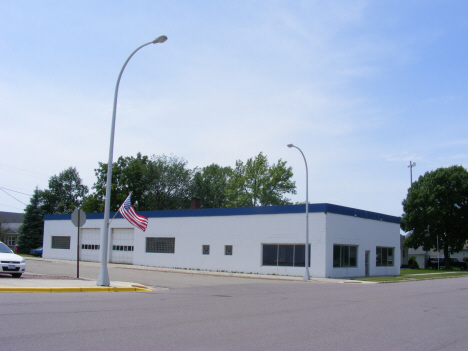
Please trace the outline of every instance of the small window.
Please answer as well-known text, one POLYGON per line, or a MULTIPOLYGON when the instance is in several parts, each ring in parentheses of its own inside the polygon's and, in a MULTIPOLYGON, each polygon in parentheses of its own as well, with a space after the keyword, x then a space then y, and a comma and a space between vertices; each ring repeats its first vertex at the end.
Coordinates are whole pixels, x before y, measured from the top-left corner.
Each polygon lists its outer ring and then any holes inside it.
POLYGON ((210 247, 210 245, 203 245, 203 247, 202 251, 203 255, 209 255, 210 247))
POLYGON ((225 245, 225 255, 232 255, 232 245, 225 245))
POLYGON ((53 249, 70 249, 70 236, 52 236, 52 240, 51 247, 53 249))

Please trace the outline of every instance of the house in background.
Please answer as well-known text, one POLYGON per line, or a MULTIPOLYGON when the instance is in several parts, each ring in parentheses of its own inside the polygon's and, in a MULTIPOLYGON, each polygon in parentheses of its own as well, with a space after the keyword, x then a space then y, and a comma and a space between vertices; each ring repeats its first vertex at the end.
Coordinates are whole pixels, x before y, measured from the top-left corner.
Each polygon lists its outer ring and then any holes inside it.
MULTIPOLYGON (((423 251, 425 250, 421 247, 419 247, 416 249, 410 248, 404 245, 405 236, 401 235, 400 248, 401 246, 401 263, 402 267, 407 267, 409 258, 414 257, 416 260, 420 269, 428 268, 427 262, 430 257, 444 257, 443 249, 441 247, 438 253, 436 250, 423 251)), ((466 257, 468 257, 468 241, 461 251, 450 255, 451 258, 456 258, 461 261, 466 257)))
POLYGON ((2 212, 0 210, 0 222, 2 230, 2 234, 1 241, 2 241, 13 250, 16 244, 19 235, 18 230, 22 223, 24 213, 2 212))

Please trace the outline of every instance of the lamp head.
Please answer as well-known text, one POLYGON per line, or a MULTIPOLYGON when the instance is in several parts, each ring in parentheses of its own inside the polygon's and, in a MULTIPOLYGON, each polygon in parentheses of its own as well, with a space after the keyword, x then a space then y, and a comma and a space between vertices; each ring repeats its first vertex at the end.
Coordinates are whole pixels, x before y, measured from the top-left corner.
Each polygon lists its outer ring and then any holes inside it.
POLYGON ((295 146, 293 144, 290 144, 286 145, 290 148, 295 146))
POLYGON ((161 36, 160 36, 153 41, 152 43, 154 44, 159 43, 163 43, 167 40, 167 36, 163 35, 161 36))

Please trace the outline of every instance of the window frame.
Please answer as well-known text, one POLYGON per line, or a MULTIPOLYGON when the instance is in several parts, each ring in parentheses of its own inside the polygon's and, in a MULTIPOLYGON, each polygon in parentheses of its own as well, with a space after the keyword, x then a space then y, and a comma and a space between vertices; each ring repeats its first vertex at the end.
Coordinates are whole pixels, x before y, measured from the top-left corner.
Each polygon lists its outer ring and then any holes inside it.
POLYGON ((395 257, 394 259, 395 251, 395 247, 376 246, 376 267, 394 267, 395 265, 395 257), (391 250, 391 255, 389 255, 389 250, 391 250), (384 264, 384 260, 385 262, 387 264, 384 264), (380 249, 380 254, 379 252, 380 249))
POLYGON ((71 237, 69 236, 51 236, 51 249, 63 249, 68 250, 70 249, 71 241, 71 237))
MULTIPOLYGON (((267 244, 265 242, 262 246, 262 266, 269 267, 305 267, 305 244, 283 243, 285 244, 267 244), (274 249, 277 252, 274 255, 274 249), (299 252, 299 256, 295 254, 299 252), (267 253, 269 257, 265 257, 267 253), (271 251, 268 254, 267 251, 271 251), (303 258, 303 261, 299 261, 303 258)), ((310 267, 311 254, 311 246, 309 243, 309 262, 308 267, 310 267)))
POLYGON ((358 249, 359 245, 339 244, 333 244, 333 268, 358 268, 358 249), (337 249, 339 249, 338 262, 336 257, 337 249), (355 252, 352 252, 352 248, 353 250, 355 252), (354 261, 354 265, 353 262, 351 262, 354 261))
POLYGON ((233 254, 233 245, 225 245, 225 255, 228 256, 232 256, 233 254))
POLYGON ((145 237, 145 253, 156 253, 171 254, 175 254, 175 237, 145 237))

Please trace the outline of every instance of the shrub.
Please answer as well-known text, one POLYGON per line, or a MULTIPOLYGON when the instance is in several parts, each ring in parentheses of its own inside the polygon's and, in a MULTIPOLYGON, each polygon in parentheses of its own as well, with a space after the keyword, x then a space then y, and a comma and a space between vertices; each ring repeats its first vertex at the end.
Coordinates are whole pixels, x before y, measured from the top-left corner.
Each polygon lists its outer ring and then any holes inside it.
POLYGON ((408 261, 409 268, 415 269, 419 269, 419 266, 417 261, 415 257, 413 256, 411 256, 408 261))

